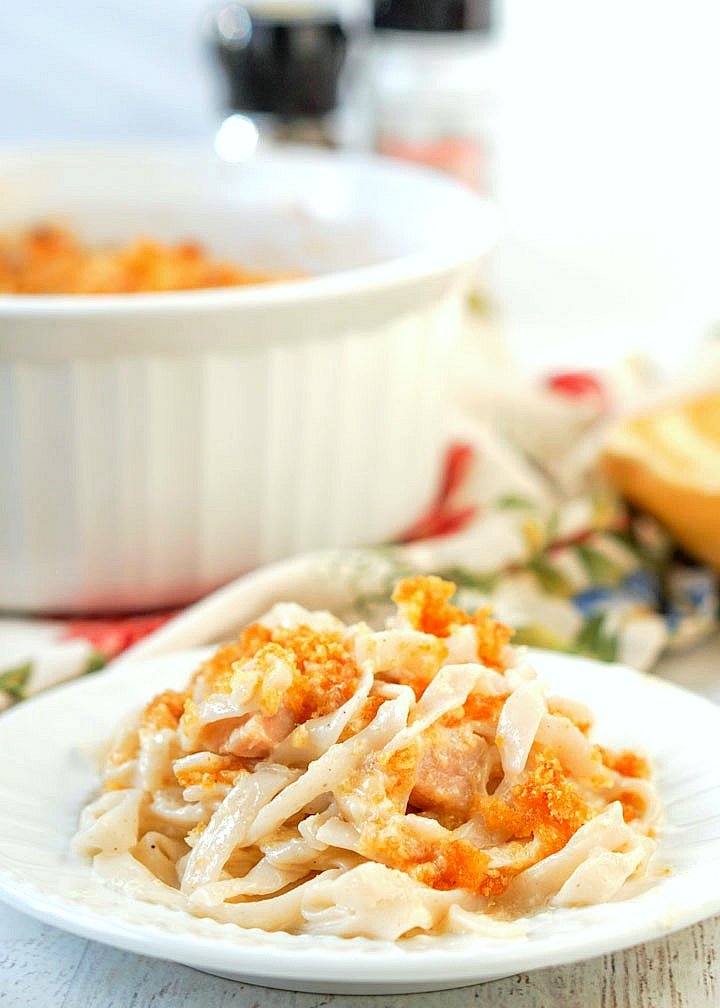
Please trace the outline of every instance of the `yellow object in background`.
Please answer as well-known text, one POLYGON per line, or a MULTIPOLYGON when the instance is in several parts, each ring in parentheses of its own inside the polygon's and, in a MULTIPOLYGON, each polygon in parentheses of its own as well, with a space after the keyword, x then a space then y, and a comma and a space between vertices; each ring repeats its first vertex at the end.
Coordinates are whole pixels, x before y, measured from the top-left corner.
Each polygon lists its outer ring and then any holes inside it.
POLYGON ((720 570, 720 391, 702 394, 694 399, 666 404, 625 421, 610 436, 604 456, 604 467, 611 481, 636 506, 651 513, 665 525, 688 552, 720 570))

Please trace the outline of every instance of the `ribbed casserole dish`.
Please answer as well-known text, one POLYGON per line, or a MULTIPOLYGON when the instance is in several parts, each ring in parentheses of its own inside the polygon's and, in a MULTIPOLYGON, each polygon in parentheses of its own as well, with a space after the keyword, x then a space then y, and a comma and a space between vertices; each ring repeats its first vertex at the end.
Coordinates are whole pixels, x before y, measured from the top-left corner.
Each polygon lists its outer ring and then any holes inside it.
POLYGON ((0 608, 36 612, 128 611, 180 604, 259 564, 306 549, 381 541, 398 533, 424 509, 434 490, 444 443, 444 376, 459 327, 467 268, 493 243, 494 217, 490 208, 467 190, 431 172, 368 157, 312 153, 297 148, 232 166, 202 152, 114 150, 0 154, 0 230, 51 218, 70 225, 90 241, 126 241, 140 234, 167 239, 194 238, 218 254, 267 271, 302 271, 306 278, 263 285, 172 293, 108 295, 0 295, 0 465, 4 476, 0 522, 0 608))

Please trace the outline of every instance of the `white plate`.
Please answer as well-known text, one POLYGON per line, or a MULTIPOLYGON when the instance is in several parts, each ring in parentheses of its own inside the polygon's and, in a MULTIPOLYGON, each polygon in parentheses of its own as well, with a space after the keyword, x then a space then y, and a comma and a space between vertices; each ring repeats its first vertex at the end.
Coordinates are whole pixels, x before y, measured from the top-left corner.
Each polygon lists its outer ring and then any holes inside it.
POLYGON ((264 985, 304 991, 366 993, 409 992, 455 987, 594 956, 658 937, 720 911, 720 709, 692 694, 625 668, 541 652, 534 654, 540 672, 556 691, 589 703, 598 715, 598 737, 611 746, 639 745, 651 753, 666 814, 660 837, 660 874, 656 885, 629 900, 585 909, 554 909, 529 920, 526 938, 500 940, 470 936, 417 938, 396 944, 365 940, 268 934, 217 923, 131 900, 107 889, 93 877, 89 865, 72 859, 67 849, 80 809, 98 784, 90 756, 122 715, 162 688, 179 686, 204 652, 197 650, 141 661, 64 686, 25 703, 0 718, 0 897, 15 907, 68 931, 131 951, 182 963, 208 972, 264 985))

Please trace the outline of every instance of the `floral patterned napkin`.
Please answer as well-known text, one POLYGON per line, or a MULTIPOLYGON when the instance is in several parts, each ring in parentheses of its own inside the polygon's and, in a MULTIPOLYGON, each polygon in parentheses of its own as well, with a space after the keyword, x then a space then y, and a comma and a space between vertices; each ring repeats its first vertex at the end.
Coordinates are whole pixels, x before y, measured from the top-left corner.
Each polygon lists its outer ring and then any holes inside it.
MULTIPOLYGON (((598 474, 598 447, 607 425, 636 390, 625 375, 556 374, 546 381, 505 385, 492 375, 453 421, 457 440, 449 450, 443 479, 433 506, 397 543, 366 551, 374 572, 373 591, 367 591, 367 579, 358 579, 356 611, 366 617, 379 616, 397 577, 415 570, 434 571, 458 583, 461 605, 491 604, 499 617, 517 628, 515 641, 650 669, 666 649, 688 647, 707 636, 716 626, 719 588, 714 573, 680 556, 665 533, 650 517, 634 513, 610 491, 598 474)), ((0 709, 55 684, 97 670, 175 614, 72 620, 0 619, 0 709)))

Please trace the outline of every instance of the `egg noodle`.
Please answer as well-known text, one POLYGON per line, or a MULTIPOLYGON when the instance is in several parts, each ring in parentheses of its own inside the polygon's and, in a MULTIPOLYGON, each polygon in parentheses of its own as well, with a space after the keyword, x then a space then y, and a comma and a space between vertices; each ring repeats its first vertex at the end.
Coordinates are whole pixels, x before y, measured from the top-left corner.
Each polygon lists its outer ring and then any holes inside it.
POLYGON ((618 897, 628 881, 647 877, 658 805, 645 760, 632 752, 613 753, 591 742, 592 714, 583 704, 548 695, 522 650, 509 645, 511 631, 481 609, 472 616, 450 603, 454 584, 424 575, 399 582, 393 596, 399 611, 379 633, 362 623, 347 626, 327 612, 310 612, 293 603, 279 604, 196 670, 186 691, 161 693, 117 732, 105 761, 102 794, 83 810, 74 846, 107 884, 133 897, 243 927, 394 940, 410 934, 484 930, 546 907, 594 904, 618 897))

